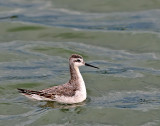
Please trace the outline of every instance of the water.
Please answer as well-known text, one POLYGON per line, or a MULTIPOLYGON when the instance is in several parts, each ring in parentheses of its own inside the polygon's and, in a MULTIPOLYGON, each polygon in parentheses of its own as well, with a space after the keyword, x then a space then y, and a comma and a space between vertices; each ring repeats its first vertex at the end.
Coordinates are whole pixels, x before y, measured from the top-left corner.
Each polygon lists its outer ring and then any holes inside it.
POLYGON ((90 0, 81 1, 69 0, 62 1, 56 0, 11 0, 1 0, 0 3, 0 90, 0 125, 5 126, 68 126, 80 125, 87 126, 160 126, 160 120, 160 53, 159 35, 160 27, 160 13, 159 6, 160 4, 158 0, 142 0, 128 1, 124 0, 114 1, 110 1, 100 0, 102 1, 90 0), (80 104, 68 105, 62 105, 54 102, 43 102, 30 100, 21 95, 17 92, 17 88, 23 88, 39 90, 67 82, 69 78, 68 63, 69 55, 77 53, 84 57, 85 61, 99 67, 99 70, 86 67, 81 67, 80 69, 86 83, 87 91, 88 95, 87 100, 80 104))

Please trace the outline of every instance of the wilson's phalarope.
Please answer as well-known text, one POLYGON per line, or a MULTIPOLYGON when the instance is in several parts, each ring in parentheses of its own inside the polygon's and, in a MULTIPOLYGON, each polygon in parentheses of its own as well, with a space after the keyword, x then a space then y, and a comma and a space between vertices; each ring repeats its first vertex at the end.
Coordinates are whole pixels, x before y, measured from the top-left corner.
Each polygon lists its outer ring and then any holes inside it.
POLYGON ((72 104, 81 102, 85 100, 87 96, 85 84, 81 74, 79 70, 79 66, 84 66, 82 65, 93 67, 99 69, 99 68, 92 65, 88 64, 84 62, 82 56, 75 54, 73 54, 69 59, 69 63, 71 78, 67 83, 58 86, 54 86, 50 88, 38 91, 22 89, 18 88, 19 92, 21 93, 27 97, 38 100, 55 101, 61 103, 72 104))

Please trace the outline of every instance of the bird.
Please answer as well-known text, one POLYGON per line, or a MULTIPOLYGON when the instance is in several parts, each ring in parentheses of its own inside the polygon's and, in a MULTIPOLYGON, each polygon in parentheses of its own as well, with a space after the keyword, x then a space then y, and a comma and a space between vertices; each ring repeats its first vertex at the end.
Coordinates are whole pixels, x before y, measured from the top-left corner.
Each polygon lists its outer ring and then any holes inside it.
POLYGON ((87 66, 99 69, 100 68, 87 63, 85 63, 82 56, 77 54, 72 54, 69 59, 70 78, 70 79, 67 83, 41 90, 40 91, 17 88, 19 92, 20 93, 31 99, 43 101, 53 101, 64 104, 74 104, 82 102, 86 100, 87 96, 86 88, 85 83, 79 69, 80 66, 87 66))

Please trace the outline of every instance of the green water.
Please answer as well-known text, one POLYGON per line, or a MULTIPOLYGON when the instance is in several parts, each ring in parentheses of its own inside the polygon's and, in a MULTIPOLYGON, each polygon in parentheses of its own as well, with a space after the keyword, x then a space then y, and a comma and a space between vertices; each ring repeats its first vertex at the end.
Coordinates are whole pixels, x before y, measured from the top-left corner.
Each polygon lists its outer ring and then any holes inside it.
POLYGON ((70 0, 61 1, 59 0, 22 0, 0 1, 0 94, 0 126, 92 126, 160 126, 160 41, 159 43, 160 35, 159 33, 160 29, 160 2, 157 0, 121 0, 117 1, 109 0, 84 0, 86 1, 70 0), (87 100, 80 104, 68 105, 62 105, 55 102, 48 102, 32 101, 21 95, 17 92, 17 88, 22 88, 39 90, 67 82, 70 77, 68 66, 68 59, 70 55, 76 53, 83 56, 85 61, 101 68, 99 70, 81 66, 80 70, 85 81, 87 89, 87 100))

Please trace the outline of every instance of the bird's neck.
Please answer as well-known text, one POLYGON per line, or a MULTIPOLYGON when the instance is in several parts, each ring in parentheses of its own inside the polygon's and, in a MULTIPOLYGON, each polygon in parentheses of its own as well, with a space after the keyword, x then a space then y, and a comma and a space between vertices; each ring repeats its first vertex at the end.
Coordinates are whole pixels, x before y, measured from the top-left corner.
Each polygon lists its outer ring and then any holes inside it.
POLYGON ((80 72, 78 67, 73 65, 70 65, 70 70, 71 78, 69 82, 72 83, 80 84, 83 83, 84 84, 83 78, 80 72))
POLYGON ((77 96, 82 99, 82 102, 85 98, 86 100, 87 95, 86 88, 83 78, 80 72, 78 67, 76 66, 74 66, 70 65, 70 69, 71 79, 69 80, 69 84, 75 87, 77 88, 75 89, 79 92, 77 92, 77 96))

